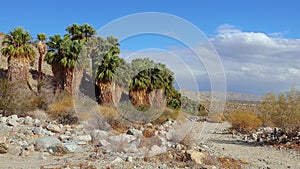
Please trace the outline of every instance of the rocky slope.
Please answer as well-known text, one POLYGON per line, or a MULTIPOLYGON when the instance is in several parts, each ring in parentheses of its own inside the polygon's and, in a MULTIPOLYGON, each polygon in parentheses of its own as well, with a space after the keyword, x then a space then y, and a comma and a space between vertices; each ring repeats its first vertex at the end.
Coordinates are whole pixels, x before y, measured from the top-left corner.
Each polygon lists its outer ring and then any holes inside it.
POLYGON ((262 146, 254 140, 249 139, 245 140, 245 136, 239 135, 229 134, 227 129, 231 126, 225 122, 220 124, 216 123, 198 122, 196 118, 188 118, 196 120, 179 121, 169 120, 163 124, 154 126, 150 123, 129 129, 126 133, 119 133, 113 130, 109 130, 89 129, 88 125, 85 121, 77 125, 64 125, 55 123, 55 121, 36 119, 29 117, 19 117, 13 115, 8 117, 0 117, 0 164, 1 168, 43 168, 51 169, 74 168, 297 168, 300 160, 300 153, 293 150, 279 149, 268 146, 262 146))

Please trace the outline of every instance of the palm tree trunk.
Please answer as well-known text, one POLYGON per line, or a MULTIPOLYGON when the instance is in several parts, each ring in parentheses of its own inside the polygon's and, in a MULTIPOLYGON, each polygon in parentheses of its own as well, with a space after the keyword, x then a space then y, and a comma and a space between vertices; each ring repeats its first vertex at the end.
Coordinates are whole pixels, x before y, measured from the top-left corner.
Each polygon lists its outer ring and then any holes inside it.
POLYGON ((74 88, 73 92, 74 94, 78 94, 80 90, 80 87, 84 73, 84 69, 79 69, 77 68, 74 73, 73 84, 74 82, 73 90, 74 88))
POLYGON ((28 77, 29 71, 29 61, 25 59, 18 59, 10 58, 8 62, 8 77, 9 81, 13 82, 24 83, 28 83, 28 81, 29 75, 28 77))
POLYGON ((74 94, 74 78, 75 68, 65 68, 65 86, 64 90, 68 93, 70 94, 74 94))
POLYGON ((52 64, 51 67, 52 67, 52 71, 54 76, 54 85, 55 87, 54 91, 55 93, 59 93, 59 92, 63 91, 64 87, 64 71, 63 67, 59 64, 52 64))
POLYGON ((159 108, 164 107, 166 104, 166 97, 165 93, 163 89, 156 89, 154 90, 153 90, 150 92, 148 98, 149 96, 150 103, 152 107, 159 108))
POLYGON ((42 53, 38 53, 41 55, 39 55, 38 70, 38 81, 37 92, 40 93, 41 91, 41 81, 42 67, 43 54, 42 53))
POLYGON ((147 105, 151 105, 151 103, 149 97, 149 93, 152 91, 145 89, 134 89, 129 91, 129 96, 131 101, 134 106, 147 105))
POLYGON ((115 84, 113 88, 113 99, 115 104, 119 104, 123 91, 123 89, 120 85, 116 84, 115 84))
POLYGON ((99 79, 98 83, 99 93, 99 98, 98 100, 99 104, 107 105, 111 105, 114 104, 113 99, 112 89, 113 85, 112 87, 112 82, 106 81, 108 82, 101 82, 99 79))

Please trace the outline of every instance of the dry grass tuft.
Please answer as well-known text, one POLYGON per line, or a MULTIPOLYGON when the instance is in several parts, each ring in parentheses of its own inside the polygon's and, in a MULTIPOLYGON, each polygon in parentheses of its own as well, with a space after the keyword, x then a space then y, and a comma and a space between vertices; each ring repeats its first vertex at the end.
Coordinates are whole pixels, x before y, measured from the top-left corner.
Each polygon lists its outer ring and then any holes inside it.
POLYGON ((241 111, 236 111, 232 113, 230 113, 227 117, 228 122, 230 122, 232 126, 231 129, 234 130, 235 130, 244 134, 251 133, 260 127, 262 123, 258 116, 255 113, 247 111, 239 110, 241 111))
POLYGON ((220 162, 221 168, 228 169, 240 169, 244 168, 241 166, 244 164, 248 164, 248 162, 242 160, 238 160, 228 157, 219 157, 218 160, 219 164, 220 162))
POLYGON ((47 111, 50 117, 57 121, 58 123, 65 124, 74 124, 78 123, 78 117, 76 116, 75 115, 74 103, 73 98, 71 95, 65 94, 63 95, 58 97, 56 101, 49 105, 48 111, 47 111))

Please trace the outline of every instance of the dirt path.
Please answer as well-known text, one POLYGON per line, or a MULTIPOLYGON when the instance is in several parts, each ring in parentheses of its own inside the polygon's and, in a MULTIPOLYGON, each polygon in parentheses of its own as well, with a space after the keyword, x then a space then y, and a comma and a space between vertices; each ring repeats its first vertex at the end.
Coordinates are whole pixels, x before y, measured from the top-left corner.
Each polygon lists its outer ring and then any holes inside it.
MULTIPOLYGON (((204 142, 209 148, 212 153, 218 156, 228 156, 233 158, 242 160, 248 162, 249 164, 244 166, 245 168, 266 169, 268 168, 275 169, 287 168, 298 169, 300 168, 300 153, 295 151, 289 150, 277 150, 276 148, 268 146, 261 146, 257 145, 253 142, 243 141, 240 136, 235 136, 231 134, 224 134, 224 131, 229 127, 229 123, 223 123, 218 125, 213 134, 210 135, 209 139, 204 142)), ((209 123, 206 125, 214 125, 209 123)))

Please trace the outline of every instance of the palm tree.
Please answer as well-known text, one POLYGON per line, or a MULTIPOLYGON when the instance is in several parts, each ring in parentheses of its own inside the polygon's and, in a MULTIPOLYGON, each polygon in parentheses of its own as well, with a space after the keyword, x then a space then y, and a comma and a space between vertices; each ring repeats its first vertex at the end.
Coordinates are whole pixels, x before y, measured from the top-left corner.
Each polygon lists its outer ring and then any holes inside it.
POLYGON ((28 31, 27 31, 20 27, 13 29, 10 33, 6 35, 4 40, 2 44, 3 44, 4 48, 1 51, 4 56, 8 57, 7 62, 8 60, 8 77, 9 81, 15 82, 18 81, 24 81, 30 86, 28 81, 29 65, 34 59, 35 55, 34 48, 31 44, 32 44, 32 38, 28 31))
POLYGON ((45 42, 46 38, 46 35, 44 34, 38 34, 37 36, 37 40, 39 41, 37 45, 37 48, 39 52, 39 56, 38 69, 38 83, 37 92, 40 93, 41 91, 41 82, 42 66, 43 56, 46 52, 47 50, 47 46, 45 42))
POLYGON ((80 84, 83 76, 84 67, 88 60, 88 56, 82 55, 81 52, 86 41, 97 32, 95 30, 93 27, 86 24, 84 25, 73 24, 66 29, 70 34, 65 34, 63 38, 60 37, 60 35, 57 35, 50 37, 50 41, 47 43, 50 49, 45 58, 50 65, 51 63, 54 76, 56 76, 56 86, 62 89, 71 94, 78 93, 80 84))
POLYGON ((89 38, 90 38, 94 35, 96 34, 96 30, 90 25, 86 23, 82 25, 79 25, 75 23, 76 24, 71 25, 66 28, 66 31, 68 31, 72 37, 72 40, 83 40, 87 42, 89 38))
POLYGON ((48 51, 45 56, 44 60, 48 62, 47 63, 51 65, 52 70, 54 77, 55 84, 55 88, 54 90, 55 92, 59 92, 64 90, 64 69, 62 65, 60 63, 62 56, 61 46, 63 45, 63 40, 60 35, 49 36, 49 41, 46 43, 49 48, 48 51))
POLYGON ((163 64, 159 63, 155 63, 148 59, 137 59, 133 60, 131 65, 132 69, 135 74, 130 82, 130 87, 129 96, 131 100, 133 105, 137 107, 144 106, 150 106, 150 105, 159 107, 163 105, 166 98, 168 106, 177 110, 180 105, 180 99, 181 95, 174 88, 174 74, 163 64))
POLYGON ((115 44, 103 58, 100 65, 97 70, 96 73, 96 83, 98 87, 100 92, 98 102, 105 105, 110 105, 114 103, 113 96, 113 91, 112 91, 115 86, 115 84, 113 81, 116 72, 121 62, 121 60, 118 55, 120 52, 118 45, 119 44, 115 44))

